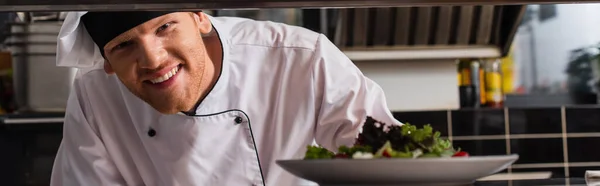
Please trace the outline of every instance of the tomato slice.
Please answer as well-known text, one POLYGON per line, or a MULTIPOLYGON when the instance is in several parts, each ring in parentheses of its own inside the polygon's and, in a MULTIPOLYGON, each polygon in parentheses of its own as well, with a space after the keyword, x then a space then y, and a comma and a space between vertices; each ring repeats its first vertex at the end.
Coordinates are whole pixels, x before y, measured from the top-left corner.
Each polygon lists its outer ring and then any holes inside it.
POLYGON ((460 151, 456 153, 452 156, 455 157, 469 157, 469 154, 467 152, 463 151, 460 151))
POLYGON ((345 159, 349 158, 349 156, 345 154, 336 154, 334 158, 339 159, 345 159))
POLYGON ((382 156, 390 158, 391 156, 391 155, 387 150, 383 150, 385 151, 382 153, 382 156))

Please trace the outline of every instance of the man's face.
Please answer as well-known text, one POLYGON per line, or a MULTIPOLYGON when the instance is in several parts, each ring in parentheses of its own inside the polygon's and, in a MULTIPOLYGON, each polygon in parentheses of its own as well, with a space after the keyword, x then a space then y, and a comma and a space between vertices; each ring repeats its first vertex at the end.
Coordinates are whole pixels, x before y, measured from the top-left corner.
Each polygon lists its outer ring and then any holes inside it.
POLYGON ((201 92, 200 87, 205 75, 205 64, 211 62, 208 56, 201 36, 210 25, 209 21, 206 16, 201 13, 182 13, 168 14, 148 21, 118 36, 105 45, 104 49, 106 58, 105 69, 107 73, 115 73, 125 86, 134 94, 149 104, 161 113, 170 114, 192 109, 200 97, 201 92))

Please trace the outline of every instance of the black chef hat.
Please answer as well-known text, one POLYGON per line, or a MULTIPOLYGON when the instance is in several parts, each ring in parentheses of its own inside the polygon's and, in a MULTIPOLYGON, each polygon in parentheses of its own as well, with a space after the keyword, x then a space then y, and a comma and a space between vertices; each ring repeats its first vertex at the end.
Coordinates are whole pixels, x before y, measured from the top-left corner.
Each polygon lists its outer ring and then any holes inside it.
POLYGON ((125 11, 123 12, 89 12, 83 15, 81 19, 86 29, 93 40, 99 48, 104 57, 104 46, 110 41, 119 35, 147 21, 166 14, 172 13, 174 12, 160 11, 125 11))

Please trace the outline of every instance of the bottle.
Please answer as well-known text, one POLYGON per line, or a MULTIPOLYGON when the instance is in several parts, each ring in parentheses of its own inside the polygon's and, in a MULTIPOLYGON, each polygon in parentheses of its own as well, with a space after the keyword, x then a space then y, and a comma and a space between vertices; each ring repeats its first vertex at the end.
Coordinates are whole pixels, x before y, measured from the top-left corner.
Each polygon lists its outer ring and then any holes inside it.
POLYGON ((485 85, 485 91, 486 107, 499 108, 503 107, 504 99, 504 95, 502 85, 502 76, 500 63, 500 59, 489 59, 485 61, 484 65, 485 85))
POLYGON ((458 61, 457 59, 458 74, 459 99, 460 107, 461 108, 469 108, 473 107, 474 102, 473 97, 474 91, 472 86, 470 77, 471 75, 471 71, 469 63, 469 60, 463 59, 459 59, 458 61))
POLYGON ((458 76, 460 107, 463 108, 477 108, 483 105, 485 101, 483 85, 482 79, 484 73, 481 67, 481 63, 477 60, 471 59, 461 59, 457 61, 458 71, 458 76))
POLYGON ((471 62, 471 66, 472 72, 471 81, 473 82, 473 86, 475 89, 475 93, 477 104, 476 102, 475 107, 481 107, 485 106, 486 102, 485 85, 484 77, 483 60, 474 60, 471 62))

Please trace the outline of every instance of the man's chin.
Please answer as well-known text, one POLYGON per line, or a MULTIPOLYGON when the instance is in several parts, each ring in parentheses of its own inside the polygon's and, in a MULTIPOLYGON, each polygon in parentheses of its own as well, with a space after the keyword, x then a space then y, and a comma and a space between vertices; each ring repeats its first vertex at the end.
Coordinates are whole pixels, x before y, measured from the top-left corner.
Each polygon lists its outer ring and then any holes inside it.
POLYGON ((145 103, 149 105, 157 111, 163 114, 176 114, 180 112, 184 112, 193 109, 195 104, 192 104, 184 100, 192 100, 181 96, 178 94, 172 92, 169 94, 152 94, 154 95, 147 94, 142 97, 145 103))
POLYGON ((176 113, 181 112, 177 109, 169 108, 156 107, 153 107, 155 110, 162 114, 169 115, 174 114, 178 114, 176 113))
POLYGON ((176 114, 180 111, 172 110, 156 110, 162 114, 169 115, 176 114))
POLYGON ((154 109, 162 114, 175 114, 181 111, 180 110, 176 105, 174 105, 163 103, 157 104, 155 103, 147 102, 150 106, 154 108, 154 109))

